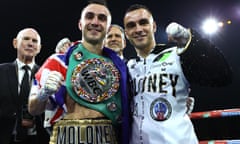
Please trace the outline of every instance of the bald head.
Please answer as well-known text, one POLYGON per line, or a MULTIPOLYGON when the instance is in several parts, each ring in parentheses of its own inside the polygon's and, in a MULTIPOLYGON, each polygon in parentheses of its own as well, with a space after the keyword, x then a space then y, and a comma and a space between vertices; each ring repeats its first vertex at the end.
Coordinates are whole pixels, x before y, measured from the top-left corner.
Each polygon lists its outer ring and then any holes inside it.
POLYGON ((19 39, 23 37, 24 33, 31 31, 33 33, 35 33, 38 41, 38 44, 41 44, 41 38, 39 34, 35 29, 31 28, 26 28, 18 32, 16 39, 19 39))
POLYGON ((39 34, 35 29, 31 28, 26 28, 22 30, 21 29, 14 40, 13 38, 13 45, 16 50, 17 48, 17 56, 19 60, 26 64, 30 63, 34 61, 36 55, 40 52, 41 48, 41 39, 39 34))

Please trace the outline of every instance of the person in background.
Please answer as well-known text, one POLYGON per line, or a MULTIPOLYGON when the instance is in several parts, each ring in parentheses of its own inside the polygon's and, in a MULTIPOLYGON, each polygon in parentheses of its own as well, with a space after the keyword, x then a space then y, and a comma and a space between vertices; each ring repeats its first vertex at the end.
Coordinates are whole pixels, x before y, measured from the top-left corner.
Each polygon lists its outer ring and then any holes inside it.
POLYGON ((111 49, 117 53, 121 59, 124 59, 124 57, 123 53, 124 49, 126 46, 126 41, 124 31, 124 29, 120 26, 116 24, 112 24, 109 29, 106 35, 105 42, 104 40, 105 47, 107 47, 111 49))
POLYGON ((66 114, 62 119, 55 122, 53 127, 53 131, 50 140, 50 144, 59 142, 70 143, 128 143, 129 131, 129 114, 129 106, 126 81, 127 81, 127 68, 125 64, 117 55, 114 51, 103 46, 104 42, 103 42, 111 23, 111 15, 104 2, 95 0, 90 2, 82 11, 78 26, 82 33, 81 42, 75 43, 68 51, 65 55, 65 60, 57 62, 49 62, 42 67, 40 69, 36 74, 35 87, 31 89, 31 93, 29 99, 29 110, 31 114, 36 115, 43 112, 47 108, 51 108, 52 104, 51 96, 55 94, 55 100, 59 106, 66 110, 66 114), (67 89, 63 89, 64 84, 67 89), (58 95, 61 91, 62 93, 58 95), (123 133, 118 133, 120 131, 123 133))
POLYGON ((35 62, 35 58, 41 49, 41 39, 39 33, 35 29, 31 28, 26 28, 18 32, 17 36, 13 40, 13 46, 17 51, 17 59, 13 62, 0 64, 0 89, 1 93, 0 98, 0 144, 46 144, 48 140, 47 135, 44 130, 42 125, 43 121, 42 113, 39 113, 39 115, 33 116, 28 112, 28 98, 31 81, 35 73, 39 67, 35 62))
POLYGON ((154 35, 156 31, 157 27, 151 12, 145 5, 135 4, 128 8, 124 16, 124 27, 126 36, 129 41, 134 47, 137 53, 138 58, 129 60, 127 65, 132 79, 134 89, 135 87, 132 106, 132 118, 133 116, 132 130, 130 143, 137 144, 195 144, 199 143, 192 123, 186 111, 187 111, 186 101, 189 95, 189 89, 193 83, 210 87, 223 86, 230 84, 232 80, 232 71, 221 51, 207 40, 202 38, 197 32, 192 29, 188 29, 177 23, 173 22, 167 26, 166 31, 169 41, 175 43, 175 45, 161 45, 156 43, 154 35))

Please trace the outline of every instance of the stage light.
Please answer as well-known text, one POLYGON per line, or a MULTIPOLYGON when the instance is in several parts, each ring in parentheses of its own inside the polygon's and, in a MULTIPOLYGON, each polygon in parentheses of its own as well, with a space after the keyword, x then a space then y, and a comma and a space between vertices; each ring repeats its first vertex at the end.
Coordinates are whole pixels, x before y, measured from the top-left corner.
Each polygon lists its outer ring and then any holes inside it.
POLYGON ((224 22, 218 22, 218 26, 221 27, 225 26, 224 25, 224 22))
MULTIPOLYGON (((217 32, 219 27, 219 23, 217 22, 218 21, 212 18, 210 18, 205 21, 204 22, 202 27, 203 31, 207 34, 213 34, 217 32)), ((224 25, 222 24, 224 23, 220 24, 220 25, 224 25)))

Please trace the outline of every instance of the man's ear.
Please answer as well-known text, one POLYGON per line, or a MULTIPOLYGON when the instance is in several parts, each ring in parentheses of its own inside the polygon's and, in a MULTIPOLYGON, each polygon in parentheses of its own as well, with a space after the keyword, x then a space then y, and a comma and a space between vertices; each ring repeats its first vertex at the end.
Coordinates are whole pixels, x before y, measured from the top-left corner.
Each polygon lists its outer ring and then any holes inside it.
POLYGON ((106 36, 103 41, 103 45, 106 46, 106 36))
POLYGON ((156 22, 154 20, 153 25, 153 31, 156 32, 157 30, 156 22))
POLYGON ((126 48, 126 39, 124 38, 123 50, 124 49, 126 48))
POLYGON ((37 54, 39 54, 41 50, 42 46, 43 45, 39 44, 39 48, 37 54))
POLYGON ((128 40, 128 36, 126 31, 124 31, 126 37, 128 40))
POLYGON ((78 26, 79 30, 82 31, 82 27, 81 22, 79 19, 78 26))
POLYGON ((17 49, 17 39, 15 37, 12 42, 14 48, 17 49))

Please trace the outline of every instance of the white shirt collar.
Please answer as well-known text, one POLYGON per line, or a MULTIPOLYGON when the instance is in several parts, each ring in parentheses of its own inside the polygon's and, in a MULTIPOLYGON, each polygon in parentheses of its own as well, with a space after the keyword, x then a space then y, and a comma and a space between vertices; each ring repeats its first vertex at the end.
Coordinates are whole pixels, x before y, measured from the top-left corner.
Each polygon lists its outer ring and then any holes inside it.
MULTIPOLYGON (((16 60, 18 68, 19 69, 21 69, 25 64, 26 66, 26 64, 22 62, 17 58, 16 60)), ((33 62, 32 62, 28 64, 27 64, 31 69, 32 70, 35 64, 34 60, 33 62)))

